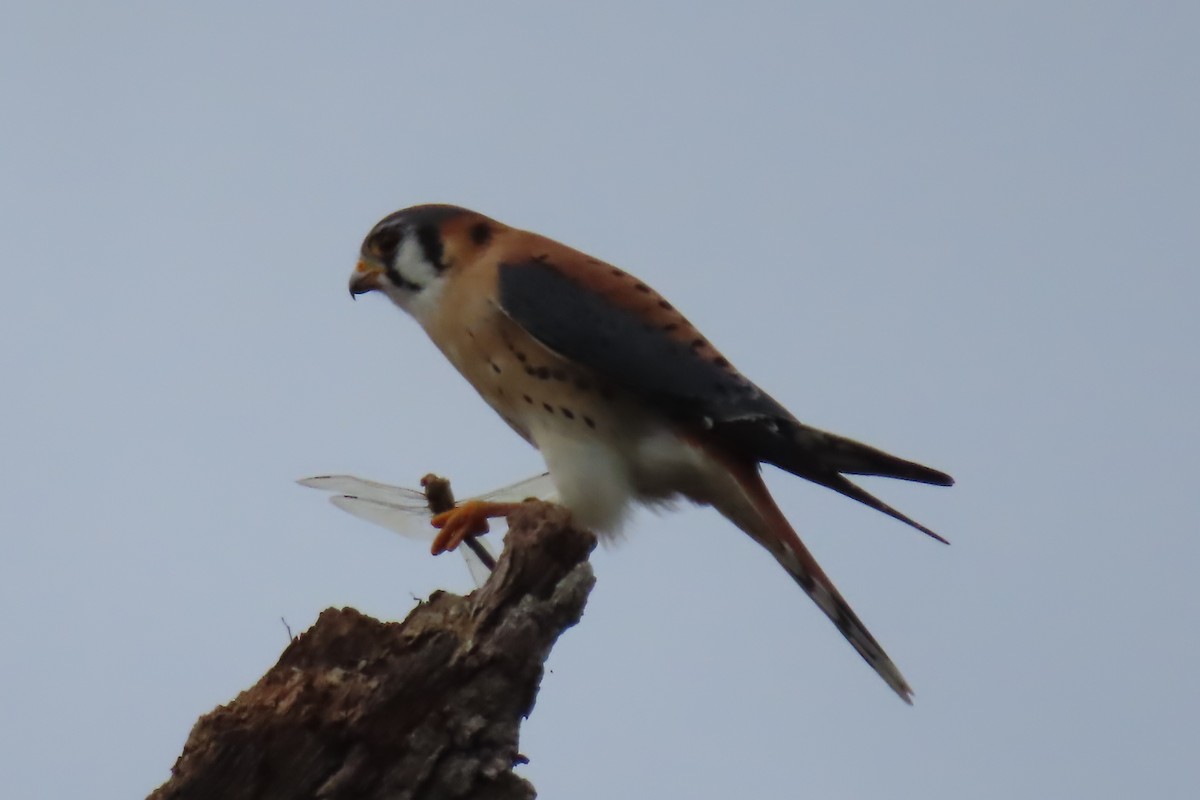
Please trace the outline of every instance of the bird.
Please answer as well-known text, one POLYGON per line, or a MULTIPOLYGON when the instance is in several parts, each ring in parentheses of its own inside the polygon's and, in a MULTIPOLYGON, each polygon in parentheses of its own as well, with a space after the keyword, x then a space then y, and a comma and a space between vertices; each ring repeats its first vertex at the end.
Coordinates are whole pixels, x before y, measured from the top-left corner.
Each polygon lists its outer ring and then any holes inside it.
MULTIPOLYGON (((634 505, 661 506, 682 498, 714 509, 768 551, 898 696, 911 705, 912 688, 803 543, 768 491, 761 467, 769 464, 853 499, 946 543, 945 539, 854 484, 847 476, 881 476, 943 487, 955 483, 948 474, 804 423, 740 372, 662 295, 629 272, 545 236, 510 226, 475 211, 453 205, 425 203, 384 216, 366 235, 349 281, 351 297, 378 292, 413 317, 434 344, 492 408, 522 438, 539 450, 562 503, 578 523, 604 536, 618 533, 634 505)), ((487 530, 487 519, 508 515, 513 503, 467 502, 432 519, 440 530, 431 547, 434 554, 455 548, 466 538, 487 530)))

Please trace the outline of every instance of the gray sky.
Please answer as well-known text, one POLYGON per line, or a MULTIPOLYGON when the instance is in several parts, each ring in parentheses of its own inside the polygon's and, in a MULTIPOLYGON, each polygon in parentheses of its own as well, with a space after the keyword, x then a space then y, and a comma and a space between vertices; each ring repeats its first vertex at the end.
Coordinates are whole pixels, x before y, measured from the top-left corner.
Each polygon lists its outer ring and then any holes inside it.
POLYGON ((293 479, 336 470, 408 485, 429 469, 451 475, 461 493, 486 489, 539 471, 541 461, 467 388, 409 318, 377 296, 351 303, 345 286, 361 237, 382 215, 417 202, 450 201, 559 239, 637 273, 679 305, 742 370, 805 420, 950 471, 960 482, 951 490, 873 481, 870 489, 953 540, 947 549, 880 515, 777 471, 767 477, 783 509, 917 690, 914 709, 896 699, 772 560, 711 510, 637 516, 624 542, 594 557, 599 583, 582 623, 561 641, 521 744, 542 797, 683 796, 1005 798, 1185 797, 1196 788, 1200 595, 1196 587, 1200 207, 1199 12, 1193 3, 820 4, 441 4, 7 4, 0 14, 0 209, 6 288, 0 295, 1 397, 0 756, 6 798, 139 797, 164 780, 195 718, 254 682, 287 644, 280 616, 300 631, 330 605, 398 619, 434 587, 468 588, 464 566, 343 514, 293 479))

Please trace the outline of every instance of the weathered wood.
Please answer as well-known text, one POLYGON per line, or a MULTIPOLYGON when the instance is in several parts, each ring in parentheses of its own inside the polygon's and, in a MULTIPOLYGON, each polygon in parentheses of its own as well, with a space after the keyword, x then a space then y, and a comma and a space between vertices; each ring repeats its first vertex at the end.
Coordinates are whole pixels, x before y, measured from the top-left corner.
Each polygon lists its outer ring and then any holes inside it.
POLYGON ((532 709, 548 654, 560 634, 579 620, 595 578, 587 559, 596 542, 592 534, 572 527, 568 512, 558 507, 530 501, 511 516, 503 554, 486 586, 465 597, 437 591, 399 623, 380 622, 351 609, 323 611, 313 627, 295 639, 257 685, 198 720, 168 781, 151 795, 151 800, 314 798, 369 800, 376 798, 475 798, 499 800, 534 798, 534 788, 512 770, 526 759, 518 753, 519 724, 532 709))

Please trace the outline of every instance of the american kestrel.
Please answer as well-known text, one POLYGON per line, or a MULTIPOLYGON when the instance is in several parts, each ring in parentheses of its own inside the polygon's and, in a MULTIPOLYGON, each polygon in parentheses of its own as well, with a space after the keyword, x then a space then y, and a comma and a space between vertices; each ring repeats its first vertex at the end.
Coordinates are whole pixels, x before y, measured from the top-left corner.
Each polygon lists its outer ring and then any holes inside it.
MULTIPOLYGON (((379 290, 416 319, 434 343, 510 427, 541 452, 562 502, 580 524, 603 534, 617 531, 634 501, 656 505, 681 497, 713 508, 768 550, 896 693, 911 704, 911 687, 814 559, 773 500, 760 475, 760 464, 771 464, 854 499, 943 541, 939 536, 853 484, 846 475, 874 475, 945 486, 954 482, 947 474, 799 422, 789 411, 746 378, 667 300, 632 274, 541 235, 513 228, 478 213, 449 205, 420 205, 385 216, 367 235, 349 285, 352 296, 379 290)), ((441 528, 433 552, 455 548, 467 536, 486 530, 486 517, 506 515, 512 504, 467 503, 434 519, 441 528)))

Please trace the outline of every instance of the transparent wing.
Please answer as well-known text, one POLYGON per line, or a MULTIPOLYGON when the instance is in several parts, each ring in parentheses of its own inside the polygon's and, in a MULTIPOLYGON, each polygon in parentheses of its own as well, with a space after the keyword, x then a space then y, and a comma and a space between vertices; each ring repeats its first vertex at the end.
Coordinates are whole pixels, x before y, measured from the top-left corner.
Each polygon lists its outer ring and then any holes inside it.
MULTIPOLYGON (((395 486, 347 475, 326 475, 297 480, 300 485, 336 493, 330 499, 333 504, 352 515, 373 523, 411 539, 430 542, 438 532, 428 523, 432 514, 423 491, 395 486)), ((557 497, 549 473, 544 473, 468 499, 496 502, 517 502, 531 497, 551 501, 557 497)), ((490 569, 468 546, 458 547, 477 586, 482 586, 490 574, 490 569)), ((476 541, 495 561, 495 553, 480 537, 476 541)))
POLYGON ((335 506, 357 517, 385 528, 408 538, 420 541, 432 541, 438 530, 430 524, 431 513, 426 505, 399 505, 360 497, 343 495, 334 495, 329 499, 335 506))
POLYGON ((534 498, 548 502, 557 502, 557 492, 549 473, 542 473, 502 488, 487 492, 470 499, 494 502, 518 502, 530 498, 534 498))
MULTIPOLYGON (((476 587, 482 587, 491 575, 491 570, 475 553, 472 549, 464 544, 458 548, 464 559, 472 577, 476 587)), ((493 564, 496 560, 496 555, 489 545, 480 537, 476 537, 473 541, 483 548, 489 555, 493 564)))
POLYGON ((403 487, 398 487, 348 475, 327 475, 307 478, 296 481, 301 485, 308 487, 382 502, 405 508, 412 508, 414 512, 428 511, 426 497, 422 491, 403 487))
MULTIPOLYGON (((429 522, 430 513, 427 507, 422 511, 414 512, 411 508, 363 498, 347 496, 332 496, 330 501, 336 506, 361 519, 369 521, 414 540, 431 541, 438 531, 429 522)), ((482 586, 490 574, 490 569, 469 546, 462 546, 457 549, 464 559, 476 586, 482 586)), ((493 564, 496 559, 495 553, 481 537, 474 540, 490 556, 493 564)))

